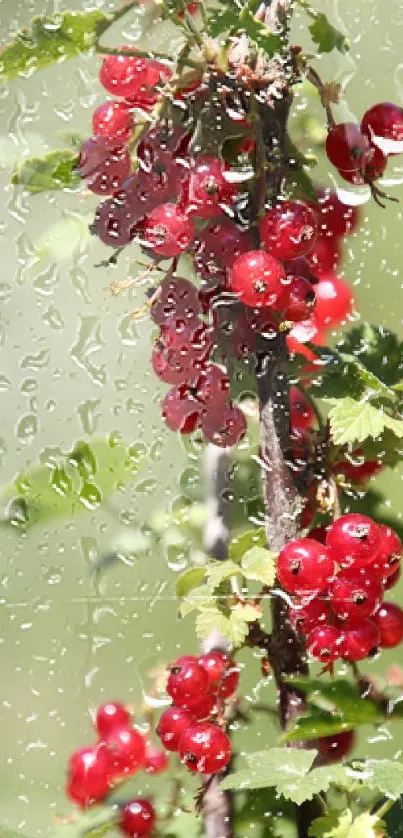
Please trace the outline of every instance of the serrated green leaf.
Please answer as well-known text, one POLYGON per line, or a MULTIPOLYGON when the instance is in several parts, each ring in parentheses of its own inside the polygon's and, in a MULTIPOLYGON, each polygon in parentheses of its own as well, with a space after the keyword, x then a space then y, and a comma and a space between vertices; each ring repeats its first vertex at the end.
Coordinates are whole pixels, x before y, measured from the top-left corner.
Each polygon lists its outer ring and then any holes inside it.
POLYGON ((318 376, 315 382, 315 395, 324 398, 340 398, 349 396, 357 400, 361 398, 380 397, 392 403, 396 401, 396 395, 385 383, 366 367, 362 361, 350 354, 322 347, 315 347, 315 352, 321 359, 323 366, 318 368, 318 376))
POLYGON ((196 618, 195 628, 198 639, 202 641, 207 639, 211 633, 216 632, 228 639, 231 632, 229 619, 217 608, 212 607, 200 611, 196 618))
POLYGON ((365 785, 370 788, 378 791, 390 798, 397 799, 403 794, 403 763, 393 760, 383 759, 385 760, 367 760, 363 762, 354 763, 354 766, 362 776, 362 780, 365 785))
POLYGON ((247 579, 259 581, 265 585, 270 587, 274 584, 276 573, 276 559, 275 555, 265 548, 256 546, 249 549, 244 555, 241 561, 242 572, 247 579))
POLYGON ((82 182, 80 176, 75 172, 78 162, 77 153, 69 150, 55 150, 42 157, 33 157, 22 161, 15 169, 11 177, 11 184, 16 185, 21 185, 30 192, 39 193, 46 191, 59 190, 66 187, 74 187, 82 182))
MULTIPOLYGON (((235 648, 239 647, 245 639, 249 631, 249 622, 252 622, 261 617, 261 610, 257 607, 247 604, 238 604, 232 608, 228 615, 224 614, 213 600, 203 604, 198 608, 199 612, 196 618, 196 634, 200 640, 205 640, 213 631, 217 631, 228 640, 231 645, 235 648)), ((187 600, 183 603, 186 607, 187 600)))
POLYGON ((370 812, 365 812, 354 818, 350 809, 341 812, 336 810, 329 812, 326 816, 316 819, 311 825, 309 829, 309 834, 310 838, 379 838, 384 834, 384 825, 376 815, 371 815, 370 812))
POLYGON ((228 8, 211 11, 208 15, 208 29, 209 35, 213 38, 215 38, 222 34, 227 32, 236 31, 239 27, 239 11, 235 8, 228 8))
POLYGON ((176 593, 178 597, 182 599, 184 597, 192 590, 197 587, 199 587, 206 575, 206 567, 191 567, 179 576, 176 582, 176 593))
POLYGON ((358 324, 343 335, 343 340, 337 345, 340 350, 355 357, 370 371, 379 379, 389 386, 396 385, 403 377, 403 342, 393 333, 381 326, 377 326, 364 322, 358 324))
POLYGON ((213 591, 221 585, 225 581, 231 578, 231 576, 242 574, 239 566, 230 560, 225 561, 218 561, 213 563, 209 563, 206 568, 208 577, 208 586, 213 591))
POLYGON ((326 15, 322 13, 316 13, 313 23, 308 27, 313 41, 317 45, 319 52, 330 52, 336 49, 343 54, 348 51, 350 47, 349 41, 347 37, 331 24, 326 15))
POLYGON ((333 440, 336 445, 350 444, 364 442, 368 437, 375 438, 381 436, 385 428, 389 428, 399 438, 403 438, 403 421, 389 416, 381 406, 377 407, 367 402, 362 402, 348 397, 338 400, 329 400, 332 405, 328 415, 333 440))
POLYGON ((216 601, 212 591, 206 583, 195 588, 188 593, 181 603, 179 610, 179 612, 182 617, 186 617, 195 610, 212 609, 216 609, 216 601))
POLYGON ((285 789, 286 795, 309 771, 317 754, 316 750, 300 750, 288 748, 273 748, 269 750, 247 754, 246 759, 248 768, 232 774, 221 783, 222 789, 244 788, 261 788, 275 785, 279 793, 283 794, 285 789))
POLYGON ((245 553, 246 551, 255 546, 262 547, 266 545, 266 536, 264 527, 260 527, 243 533, 230 541, 228 552, 229 559, 235 562, 239 561, 245 553))
POLYGON ((106 498, 136 474, 143 459, 146 455, 146 448, 140 443, 134 446, 128 446, 112 437, 85 442, 78 442, 71 453, 64 455, 60 452, 46 451, 43 458, 43 463, 19 475, 12 485, 0 489, 0 497, 6 508, 6 520, 15 525, 22 525, 26 528, 35 525, 41 525, 61 517, 70 517, 86 510, 93 512, 100 507, 106 498))
POLYGON ((32 19, 30 26, 17 32, 12 41, 1 48, 0 53, 0 82, 17 76, 21 74, 28 76, 43 68, 73 57, 94 47, 99 37, 112 21, 112 17, 99 10, 90 11, 68 11, 48 16, 38 16, 32 19))

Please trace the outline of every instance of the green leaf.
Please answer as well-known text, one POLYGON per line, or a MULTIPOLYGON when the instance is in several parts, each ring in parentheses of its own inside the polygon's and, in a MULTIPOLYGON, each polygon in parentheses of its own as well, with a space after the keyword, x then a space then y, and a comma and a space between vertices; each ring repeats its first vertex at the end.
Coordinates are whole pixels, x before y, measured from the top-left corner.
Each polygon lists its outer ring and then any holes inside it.
POLYGON ((268 550, 262 547, 255 546, 249 549, 244 555, 241 561, 241 567, 243 573, 247 579, 259 581, 265 585, 270 587, 274 584, 276 573, 276 556, 268 550))
POLYGON ((69 150, 59 150, 50 152, 43 157, 31 157, 18 164, 11 177, 11 184, 20 185, 29 191, 35 193, 52 190, 57 190, 67 187, 73 187, 82 182, 78 174, 74 171, 78 163, 77 153, 69 150))
POLYGON ((233 607, 229 613, 228 616, 222 612, 216 603, 204 603, 199 609, 199 613, 196 618, 196 634, 200 640, 205 640, 214 630, 225 637, 234 648, 239 647, 244 641, 249 631, 249 622, 253 622, 261 616, 261 611, 259 607, 247 604, 239 604, 233 607))
POLYGON ((95 838, 103 834, 114 826, 119 816, 119 811, 117 807, 105 806, 93 806, 77 818, 67 823, 62 823, 53 830, 53 834, 54 838, 80 838, 91 834, 91 838, 95 838))
POLYGON ((339 398, 351 396, 353 399, 379 397, 396 404, 396 394, 385 383, 366 367, 361 360, 347 353, 320 347, 316 347, 315 352, 319 355, 324 366, 318 370, 318 379, 315 383, 316 395, 323 398, 339 398))
POLYGON ((12 41, 1 48, 0 53, 0 82, 17 76, 21 74, 28 76, 41 69, 73 57, 94 47, 99 37, 114 19, 100 10, 91 11, 68 11, 48 16, 38 16, 32 19, 30 26, 17 32, 12 41))
POLYGON ((239 566, 230 560, 225 561, 218 561, 213 563, 209 563, 206 568, 208 577, 208 586, 212 592, 219 587, 223 582, 228 580, 232 576, 241 574, 241 570, 239 566))
POLYGON ((271 32, 265 24, 260 21, 256 20, 250 9, 245 6, 239 16, 243 28, 251 41, 264 53, 267 58, 271 58, 282 49, 282 40, 280 36, 271 32))
POLYGON ((236 31, 239 27, 239 11, 235 7, 211 11, 208 15, 208 32, 211 37, 215 38, 222 34, 227 32, 236 31))
POLYGON ((183 598, 192 590, 200 585, 206 576, 206 567, 191 567, 179 576, 176 582, 176 593, 179 598, 183 598))
POLYGON ((377 407, 367 402, 362 402, 348 397, 338 400, 329 400, 332 404, 329 415, 330 426, 333 440, 336 445, 340 445, 364 442, 368 438, 378 438, 387 427, 399 438, 403 438, 403 420, 389 416, 381 406, 377 407))
POLYGON ((342 714, 337 714, 327 713, 316 708, 312 707, 303 715, 296 718, 292 726, 282 737, 282 742, 288 743, 302 741, 312 741, 320 737, 333 735, 344 731, 353 730, 357 725, 357 721, 352 721, 348 722, 342 714))
POLYGON ((239 561, 247 550, 255 546, 262 547, 266 545, 266 537, 264 527, 260 527, 243 533, 230 541, 228 553, 229 555, 229 559, 235 562, 239 561))
POLYGON ((402 380, 403 373, 403 342, 393 333, 381 326, 372 325, 364 322, 356 325, 344 335, 342 340, 338 345, 339 350, 354 356, 379 379, 389 386, 395 385, 402 380))
POLYGON ((310 838, 378 838, 382 834, 383 828, 382 822, 376 816, 366 812, 354 818, 350 809, 343 812, 333 811, 323 817, 316 819, 311 825, 309 829, 309 834, 310 838))
POLYGON ((389 798, 398 799, 403 793, 403 764, 394 760, 383 759, 385 760, 367 760, 364 762, 354 763, 354 767, 362 774, 362 780, 365 785, 370 788, 380 792, 389 798))
POLYGON ((146 448, 140 443, 128 446, 111 435, 108 439, 96 439, 90 442, 78 442, 70 454, 65 455, 50 449, 44 452, 41 464, 19 475, 11 486, 4 487, 0 491, 0 497, 6 506, 6 521, 16 526, 21 525, 25 528, 35 525, 41 525, 62 517, 70 517, 86 510, 92 512, 101 506, 107 497, 131 479, 137 473, 146 453, 146 448))
POLYGON ((321 13, 315 13, 315 18, 309 29, 312 39, 318 47, 319 52, 330 52, 336 49, 343 54, 348 51, 350 47, 349 39, 331 24, 325 14, 321 13))

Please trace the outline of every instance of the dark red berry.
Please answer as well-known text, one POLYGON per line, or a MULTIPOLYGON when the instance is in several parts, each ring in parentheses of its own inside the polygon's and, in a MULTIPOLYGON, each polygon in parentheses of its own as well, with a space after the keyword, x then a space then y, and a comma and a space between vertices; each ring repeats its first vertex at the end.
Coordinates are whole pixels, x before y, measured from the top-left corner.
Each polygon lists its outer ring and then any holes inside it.
POLYGON ((311 249, 317 234, 317 218, 311 207, 301 201, 287 200, 269 210, 260 223, 260 234, 263 245, 270 254, 280 260, 291 260, 304 255, 311 249))
POLYGON ((93 134, 96 136, 105 136, 118 139, 122 142, 126 142, 129 139, 134 127, 133 119, 129 107, 125 102, 115 101, 106 101, 97 107, 93 114, 92 118, 93 134))
POLYGON ((323 663, 331 663, 340 658, 341 654, 343 634, 340 630, 332 626, 321 626, 312 630, 307 637, 307 648, 309 653, 315 658, 323 663))
POLYGON ((198 316, 201 312, 201 307, 197 288, 189 280, 179 277, 172 279, 168 278, 163 281, 158 290, 158 294, 150 309, 150 314, 154 322, 159 325, 166 324, 172 319, 181 319, 186 322, 198 316))
POLYGON ((188 709, 192 709, 192 705, 197 705, 208 691, 208 677, 204 668, 200 665, 196 659, 189 656, 185 656, 177 660, 170 668, 170 672, 167 685, 167 692, 178 706, 188 709))
POLYGON ((171 706, 161 716, 156 731, 166 749, 173 752, 177 751, 179 746, 179 741, 182 735, 193 722, 194 718, 191 713, 179 707, 171 706))
POLYGON ((230 287, 233 293, 245 304, 254 308, 276 305, 284 290, 285 273, 283 267, 279 261, 264 251, 258 250, 248 252, 238 257, 232 267, 230 278, 230 287))
POLYGON ((202 416, 202 428, 205 438, 219 447, 230 447, 238 444, 245 434, 247 429, 247 425, 245 415, 240 408, 232 404, 228 404, 223 407, 218 406, 215 412, 212 408, 202 416))
POLYGON ((343 568, 353 567, 358 568, 365 567, 374 561, 381 546, 382 536, 379 526, 369 517, 359 513, 348 513, 337 519, 329 528, 327 536, 327 548, 333 560, 343 568))
POLYGON ((103 738, 116 728, 127 727, 130 725, 131 718, 129 712, 124 705, 118 702, 109 702, 98 707, 96 714, 95 725, 98 735, 103 738))
POLYGON ((194 721, 203 721, 208 719, 212 713, 214 709, 216 704, 216 700, 215 696, 211 693, 207 693, 196 705, 192 705, 191 710, 194 721))
POLYGON ((326 152, 328 157, 331 162, 337 169, 345 171, 352 171, 360 168, 370 156, 370 143, 367 135, 362 132, 360 125, 350 122, 339 124, 330 129, 326 141, 326 152))
POLYGON ((93 192, 100 195, 110 194, 121 185, 130 172, 131 164, 129 148, 118 140, 114 140, 108 137, 92 137, 83 144, 80 151, 79 164, 80 175, 86 180, 87 187, 93 192))
POLYGON ((143 736, 135 729, 131 727, 121 727, 112 729, 105 738, 105 742, 108 750, 111 769, 111 773, 115 776, 119 777, 125 775, 132 774, 139 770, 144 764, 145 759, 146 747, 143 736))
MULTIPOLYGON (((321 278, 325 274, 334 271, 341 261, 341 248, 337 238, 327 238, 323 235, 319 235, 307 257, 313 273, 317 278, 321 278)), ((315 284, 315 294, 317 287, 315 284)))
POLYGON ((319 598, 314 598, 309 600, 299 600, 294 601, 293 606, 289 608, 288 616, 291 623, 295 629, 302 633, 307 634, 311 632, 315 627, 329 623, 330 615, 329 609, 324 601, 319 598))
POLYGON ((368 617, 376 611, 382 599, 383 588, 381 583, 361 569, 349 568, 339 572, 329 585, 329 601, 336 615, 340 620, 357 619, 368 617))
POLYGON ((403 612, 401 608, 395 604, 390 602, 384 602, 374 616, 373 620, 379 631, 380 635, 380 646, 383 648, 393 648, 400 644, 403 640, 403 612))
POLYGON ((251 250, 253 245, 252 239, 249 232, 239 228, 229 219, 225 218, 210 222, 199 235, 196 244, 194 257, 196 271, 203 279, 225 281, 229 270, 238 256, 251 250))
POLYGON ((316 303, 315 314, 315 319, 320 328, 329 328, 337 326, 343 322, 351 315, 354 304, 354 297, 350 286, 331 272, 322 275, 320 280, 315 286, 316 303))
MULTIPOLYGON (((382 102, 371 107, 364 115, 361 125, 362 131, 368 135, 371 139, 378 137, 397 142, 403 142, 403 108, 388 102, 382 102)), ((388 149, 389 154, 392 150, 388 149)))
POLYGON ((348 661, 360 661, 366 658, 377 649, 380 641, 380 632, 374 620, 364 619, 349 628, 343 634, 341 649, 341 653, 343 658, 348 661))
POLYGON ((160 94, 160 90, 170 79, 172 75, 170 68, 158 61, 148 59, 146 73, 143 84, 137 88, 135 92, 125 95, 131 107, 149 111, 154 107, 158 100, 160 94))
POLYGON ((164 257, 173 257, 187 250, 194 237, 195 231, 194 225, 192 219, 187 216, 174 204, 161 204, 152 211, 146 220, 144 230, 144 245, 150 248, 156 253, 164 257))
POLYGON ((290 404, 290 422, 292 427, 301 430, 306 430, 314 424, 315 420, 315 412, 303 391, 294 386, 291 386, 289 394, 290 404))
POLYGON ((179 745, 179 753, 182 760, 191 771, 203 774, 214 774, 222 770, 229 763, 231 756, 231 743, 225 732, 215 725, 207 722, 190 726, 182 736, 179 745))
POLYGON ((156 775, 160 774, 167 770, 169 764, 168 757, 165 751, 149 744, 147 747, 144 768, 145 772, 149 774, 156 775))
POLYGON ((359 211, 357 207, 342 202, 336 192, 329 189, 318 190, 318 204, 309 204, 318 213, 318 223, 321 234, 325 236, 339 238, 349 234, 355 230, 358 225, 359 217, 359 211))
POLYGON ((147 799, 139 798, 125 804, 121 811, 120 818, 118 824, 121 831, 129 838, 145 838, 152 832, 156 819, 155 811, 151 803, 147 799))
POLYGON ((238 187, 230 178, 230 168, 222 159, 203 155, 195 160, 183 185, 180 204, 185 207, 187 212, 191 213, 203 218, 209 218, 223 214, 222 210, 231 206, 238 192, 238 187))
POLYGON ((170 390, 161 402, 162 414, 164 420, 168 427, 173 431, 178 431, 183 434, 191 433, 200 425, 203 411, 203 405, 192 394, 189 388, 185 384, 170 390))
POLYGON ((356 186, 362 186, 367 183, 371 183, 383 175, 387 165, 387 156, 376 146, 371 146, 371 153, 368 159, 357 170, 351 171, 347 171, 339 170, 339 174, 347 181, 356 186))
POLYGON ((356 738, 354 730, 349 730, 327 736, 318 738, 316 741, 317 748, 320 754, 326 763, 330 763, 337 762, 350 754, 354 747, 356 738))
POLYGON ((334 563, 323 546, 313 539, 301 538, 288 543, 280 552, 277 564, 277 575, 281 584, 288 592, 302 594, 321 590, 326 586, 334 571, 334 563))
POLYGON ((305 320, 310 317, 315 309, 316 303, 316 287, 312 286, 311 282, 303 277, 297 276, 293 276, 286 287, 282 296, 279 301, 278 306, 282 307, 282 319, 285 321, 297 322, 305 320))
POLYGON ((230 389, 230 382, 227 374, 222 368, 215 364, 209 364, 201 374, 196 384, 197 399, 205 405, 207 410, 211 409, 216 413, 220 406, 224 405, 228 398, 230 389))
POLYGON ((74 753, 70 757, 68 765, 66 793, 69 798, 83 808, 87 807, 104 799, 110 790, 110 764, 107 750, 103 742, 95 746, 81 749, 74 753))
POLYGON ((131 210, 124 202, 119 202, 114 198, 109 198, 101 203, 97 208, 94 222, 90 230, 96 234, 103 243, 109 246, 117 248, 123 247, 133 240, 136 234, 136 226, 139 220, 136 216, 132 214, 131 210))

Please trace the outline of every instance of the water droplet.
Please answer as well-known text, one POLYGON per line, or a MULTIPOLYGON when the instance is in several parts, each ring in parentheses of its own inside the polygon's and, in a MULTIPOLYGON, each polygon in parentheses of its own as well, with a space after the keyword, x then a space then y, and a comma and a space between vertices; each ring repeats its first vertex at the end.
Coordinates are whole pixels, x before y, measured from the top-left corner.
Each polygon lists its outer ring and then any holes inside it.
POLYGON ((77 340, 74 346, 71 348, 70 353, 73 360, 78 366, 86 371, 94 384, 101 386, 105 386, 107 381, 107 375, 105 365, 96 366, 91 357, 96 353, 100 351, 105 344, 102 338, 100 324, 98 318, 94 316, 80 317, 80 325, 77 340))
POLYGON ((77 410, 84 432, 89 435, 93 434, 97 427, 101 415, 95 411, 100 404, 100 399, 95 399, 91 400, 89 399, 78 406, 77 410))
POLYGON ((27 443, 31 441, 36 434, 38 430, 38 422, 37 417, 33 414, 27 414, 21 418, 17 425, 16 432, 17 436, 22 442, 27 443))

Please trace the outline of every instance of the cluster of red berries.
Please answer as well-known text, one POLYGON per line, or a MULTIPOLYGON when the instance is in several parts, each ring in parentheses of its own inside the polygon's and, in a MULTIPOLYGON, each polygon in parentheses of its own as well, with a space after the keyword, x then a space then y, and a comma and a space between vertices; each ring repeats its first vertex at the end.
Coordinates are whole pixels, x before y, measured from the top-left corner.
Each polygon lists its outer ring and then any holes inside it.
POLYGON ((178 752, 183 763, 193 772, 205 775, 214 774, 225 768, 231 759, 231 742, 219 723, 223 718, 223 703, 236 692, 239 680, 239 669, 227 655, 219 651, 211 651, 199 657, 191 656, 182 656, 170 667, 167 690, 174 703, 161 715, 157 728, 157 732, 165 748, 170 751, 178 752))
POLYGON ((329 159, 345 180, 357 186, 371 183, 381 177, 386 168, 388 156, 403 151, 403 109, 390 103, 385 102, 377 104, 365 112, 361 124, 351 122, 341 123, 334 126, 329 131, 326 142, 326 151, 329 159))
MULTIPOLYGON (((95 724, 98 740, 94 746, 83 748, 73 753, 69 760, 66 792, 68 797, 82 808, 86 808, 103 800, 118 783, 142 769, 149 774, 159 774, 168 768, 168 760, 166 752, 149 744, 138 730, 132 726, 129 712, 120 702, 108 702, 97 709, 95 724)), ((140 798, 129 801, 121 808, 118 825, 121 831, 130 838, 138 838, 151 834, 155 821, 155 814, 152 804, 146 799, 140 798)))
POLYGON ((307 648, 312 656, 324 663, 331 664, 339 658, 349 661, 363 660, 379 647, 388 648, 397 646, 403 639, 403 610, 393 603, 383 602, 384 590, 393 586, 398 579, 402 552, 401 540, 390 527, 376 524, 370 517, 357 513, 350 513, 340 517, 324 531, 313 531, 310 538, 301 538, 288 543, 279 554, 277 569, 278 579, 285 590, 296 596, 289 613, 290 620, 297 629, 307 635, 307 648))

